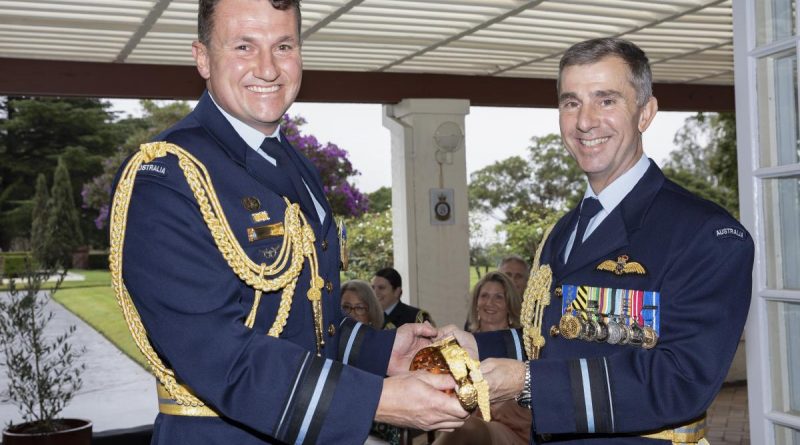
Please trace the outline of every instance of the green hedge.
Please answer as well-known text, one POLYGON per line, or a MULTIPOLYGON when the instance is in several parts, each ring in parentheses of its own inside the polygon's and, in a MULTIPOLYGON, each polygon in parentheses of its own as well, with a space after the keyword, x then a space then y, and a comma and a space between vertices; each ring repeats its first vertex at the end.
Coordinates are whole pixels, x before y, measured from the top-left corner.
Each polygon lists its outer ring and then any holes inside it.
POLYGON ((108 270, 109 266, 108 259, 109 253, 101 251, 90 251, 88 258, 88 270, 108 270))
POLYGON ((19 277, 26 269, 26 261, 33 261, 30 252, 0 252, 0 276, 6 278, 19 277))

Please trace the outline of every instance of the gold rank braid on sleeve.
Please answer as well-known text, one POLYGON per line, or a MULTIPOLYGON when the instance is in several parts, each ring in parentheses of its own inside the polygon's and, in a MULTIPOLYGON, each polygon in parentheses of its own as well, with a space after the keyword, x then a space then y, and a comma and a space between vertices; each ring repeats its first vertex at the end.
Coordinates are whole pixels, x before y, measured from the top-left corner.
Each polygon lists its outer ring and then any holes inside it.
POLYGON ((290 203, 285 197, 287 208, 284 217, 285 235, 279 252, 274 262, 258 264, 250 259, 236 239, 226 218, 206 168, 201 162, 181 147, 167 142, 154 142, 141 145, 140 150, 129 160, 120 177, 111 211, 109 263, 113 288, 127 324, 135 343, 146 359, 153 373, 169 394, 178 404, 193 407, 204 406, 203 402, 176 381, 174 372, 163 364, 147 338, 147 333, 122 278, 122 257, 127 221, 127 216, 136 176, 141 165, 171 153, 178 158, 180 167, 197 202, 204 220, 219 251, 235 274, 255 290, 254 305, 244 324, 251 329, 254 325, 257 309, 262 293, 282 290, 278 314, 267 334, 274 337, 279 336, 287 322, 298 278, 307 258, 311 273, 311 285, 307 295, 312 304, 318 355, 322 346, 321 289, 324 283, 319 274, 314 234, 298 205, 290 203))
POLYGON ((532 271, 525 289, 521 311, 521 321, 523 328, 523 338, 526 354, 529 360, 537 359, 546 342, 542 332, 542 318, 544 309, 550 304, 550 287, 552 283, 552 271, 549 265, 540 265, 542 249, 549 236, 553 226, 549 226, 545 232, 537 249, 532 267, 532 271))

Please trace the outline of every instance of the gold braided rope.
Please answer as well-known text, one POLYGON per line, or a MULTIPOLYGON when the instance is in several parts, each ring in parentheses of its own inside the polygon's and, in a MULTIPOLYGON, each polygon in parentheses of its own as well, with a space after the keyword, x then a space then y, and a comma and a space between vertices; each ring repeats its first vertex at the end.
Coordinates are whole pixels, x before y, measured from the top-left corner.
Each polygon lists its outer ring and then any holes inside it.
POLYGON ((446 362, 454 379, 458 383, 457 396, 465 405, 473 407, 477 404, 485 421, 491 421, 491 414, 488 382, 484 379, 480 370, 480 361, 471 358, 466 350, 462 348, 454 337, 448 337, 434 344, 439 347, 442 355, 446 362))
POLYGON ((551 232, 553 226, 549 226, 545 232, 536 252, 532 268, 533 272, 529 279, 524 293, 521 311, 521 321, 523 325, 523 337, 526 354, 529 360, 537 359, 546 342, 542 332, 542 318, 544 309, 550 304, 550 288, 552 281, 552 271, 549 265, 540 265, 542 249, 551 232))
POLYGON ((145 328, 122 279, 122 255, 129 207, 136 175, 141 165, 171 153, 178 157, 180 167, 194 195, 207 226, 220 252, 236 275, 256 291, 253 308, 245 323, 250 327, 254 326, 256 312, 262 292, 271 292, 283 289, 278 314, 267 335, 277 337, 281 333, 288 319, 295 287, 305 259, 309 258, 312 280, 307 296, 312 303, 318 355, 322 346, 321 290, 323 283, 318 272, 318 264, 314 245, 315 237, 299 207, 285 199, 287 206, 284 217, 285 236, 276 260, 271 265, 254 263, 242 249, 231 229, 215 191, 208 172, 202 163, 181 147, 167 142, 155 142, 139 146, 141 150, 133 156, 125 167, 118 183, 111 212, 109 262, 113 287, 127 324, 135 343, 146 359, 152 371, 172 398, 180 405, 203 406, 202 402, 175 379, 174 371, 165 366, 149 342, 145 328))

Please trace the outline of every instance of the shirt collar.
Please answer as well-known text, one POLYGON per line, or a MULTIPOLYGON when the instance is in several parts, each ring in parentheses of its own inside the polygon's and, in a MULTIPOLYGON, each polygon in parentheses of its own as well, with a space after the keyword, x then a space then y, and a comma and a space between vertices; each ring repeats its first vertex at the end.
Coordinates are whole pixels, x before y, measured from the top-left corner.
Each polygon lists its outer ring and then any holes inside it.
POLYGON ((587 186, 584 198, 592 197, 596 197, 602 205, 605 212, 611 212, 630 192, 644 175, 649 167, 650 163, 644 152, 641 157, 634 166, 624 173, 605 188, 599 195, 595 194, 587 178, 587 186))
POLYGON ((387 308, 384 312, 387 315, 389 315, 399 303, 399 300, 394 303, 394 304, 387 308))
MULTIPOLYGON (((230 114, 216 103, 213 96, 209 90, 209 96, 214 104, 231 125, 236 132, 245 142, 248 146, 257 151, 259 150, 264 140, 265 136, 263 133, 243 122, 230 114)), ((272 137, 277 138, 280 142, 280 126, 278 126, 274 132, 266 137, 272 137)))

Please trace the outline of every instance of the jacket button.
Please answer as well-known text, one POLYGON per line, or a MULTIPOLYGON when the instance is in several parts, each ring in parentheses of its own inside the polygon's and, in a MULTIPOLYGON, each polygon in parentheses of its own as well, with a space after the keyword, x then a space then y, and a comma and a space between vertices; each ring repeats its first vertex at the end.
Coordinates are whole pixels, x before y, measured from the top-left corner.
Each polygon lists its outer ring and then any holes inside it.
POLYGON ((327 240, 328 239, 324 239, 323 241, 322 239, 321 247, 323 251, 326 251, 328 248, 329 244, 327 240))
POLYGON ((327 281, 325 285, 326 290, 330 293, 333 291, 333 285, 331 281, 327 281))
POLYGON ((332 323, 330 323, 328 327, 328 334, 331 338, 332 337, 335 335, 336 331, 335 325, 332 323))
POLYGON ((555 288, 554 293, 557 299, 558 298, 562 298, 563 294, 562 288, 560 286, 555 288))

